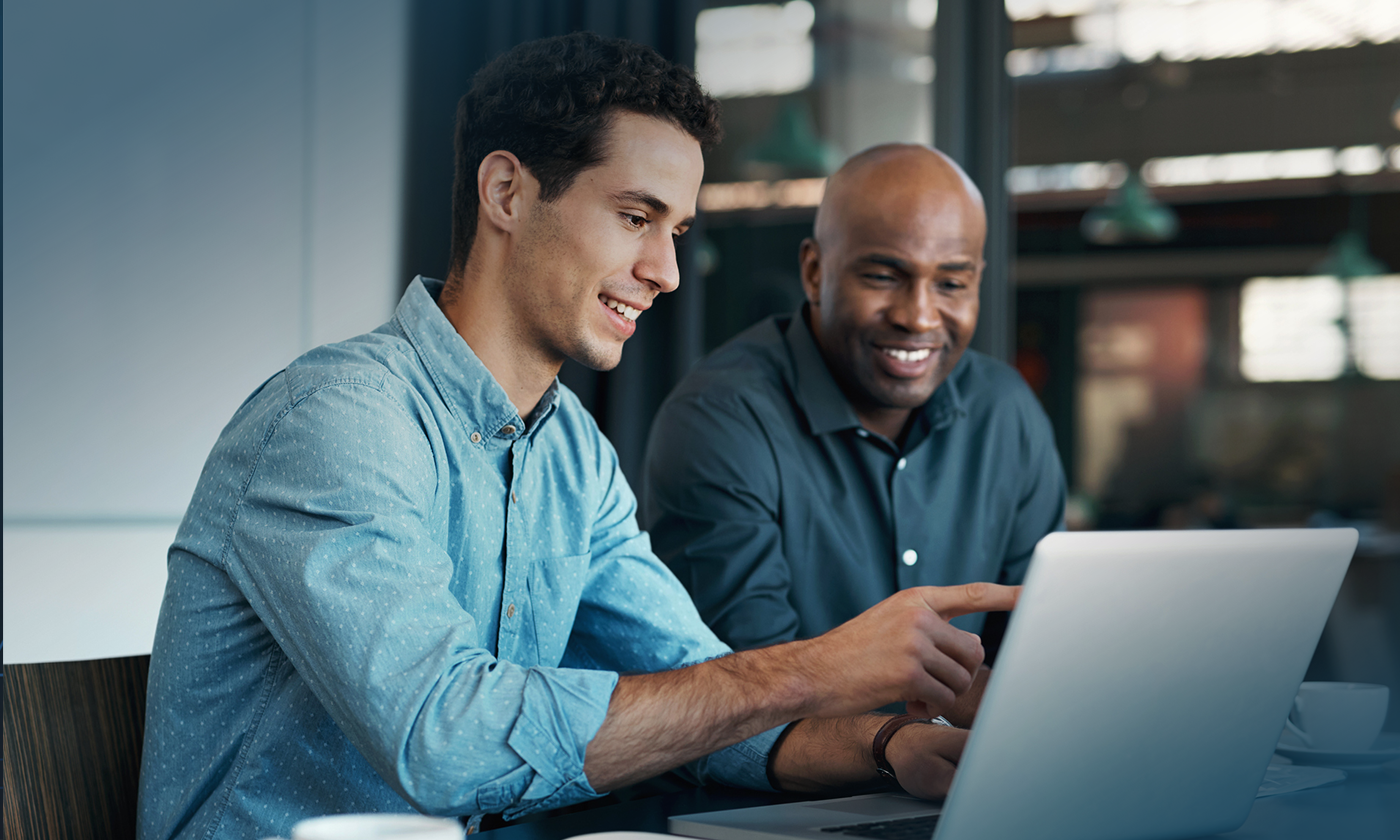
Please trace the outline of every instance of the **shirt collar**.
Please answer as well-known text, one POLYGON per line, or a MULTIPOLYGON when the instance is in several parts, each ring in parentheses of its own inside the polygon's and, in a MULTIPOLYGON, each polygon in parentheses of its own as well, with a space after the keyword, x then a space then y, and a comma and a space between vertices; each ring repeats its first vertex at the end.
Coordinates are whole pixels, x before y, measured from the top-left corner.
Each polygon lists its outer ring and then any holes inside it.
POLYGON ((791 319, 785 338, 793 364, 794 386, 797 402, 805 414, 812 434, 819 435, 850 428, 860 428, 860 420, 832 376, 806 321, 808 306, 804 304, 791 319))
POLYGON ((957 379, 961 370, 968 362, 967 353, 971 351, 964 351, 963 355, 945 380, 936 389, 930 398, 921 409, 934 430, 940 430, 949 426, 958 418, 967 415, 957 384, 957 379))
POLYGON ((464 427, 485 437, 513 437, 538 428, 556 406, 558 393, 557 377, 532 413, 528 427, 498 382, 447 318, 438 305, 437 300, 444 286, 444 282, 419 276, 412 281, 397 306, 395 319, 418 353, 445 402, 464 427))
MULTIPOLYGON (((859 428, 861 424, 858 417, 831 374, 807 322, 808 305, 804 303, 790 321, 785 338, 793 364, 794 386, 797 402, 806 416, 812 434, 819 435, 850 428, 859 428)), ((957 372, 967 363, 966 352, 952 372, 918 411, 934 430, 942 430, 966 413, 955 381, 957 372)))

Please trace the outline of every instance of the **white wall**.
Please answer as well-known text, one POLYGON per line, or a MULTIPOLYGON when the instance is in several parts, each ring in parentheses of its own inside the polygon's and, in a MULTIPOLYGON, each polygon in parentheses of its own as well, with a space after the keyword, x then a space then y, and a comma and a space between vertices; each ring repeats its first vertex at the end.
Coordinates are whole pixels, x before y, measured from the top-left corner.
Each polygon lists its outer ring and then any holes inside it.
POLYGON ((306 348, 374 328, 391 314, 397 288, 407 53, 408 0, 225 0, 191 3, 174 0, 6 0, 3 9, 4 176, 3 363, 4 661, 28 663, 148 652, 164 575, 164 554, 209 448, 234 409, 253 388, 306 348))

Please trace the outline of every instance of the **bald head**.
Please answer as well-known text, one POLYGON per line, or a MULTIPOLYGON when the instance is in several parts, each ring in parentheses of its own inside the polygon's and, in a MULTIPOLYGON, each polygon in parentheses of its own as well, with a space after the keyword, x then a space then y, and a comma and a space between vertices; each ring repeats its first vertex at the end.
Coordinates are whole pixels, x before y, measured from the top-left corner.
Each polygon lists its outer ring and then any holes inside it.
POLYGON ((828 182, 814 225, 814 237, 802 243, 802 281, 810 306, 810 326, 829 369, 867 428, 895 439, 914 408, 923 404, 952 371, 975 331, 986 225, 981 193, 958 165, 941 152, 919 145, 891 144, 874 147, 851 158, 828 182))
POLYGON ((941 151, 917 144, 892 143, 874 146, 852 156, 829 179, 815 219, 814 230, 819 240, 850 220, 853 215, 866 211, 865 204, 876 203, 884 204, 897 197, 904 200, 921 193, 938 193, 957 200, 965 200, 979 212, 985 214, 982 196, 975 184, 955 162, 941 151))

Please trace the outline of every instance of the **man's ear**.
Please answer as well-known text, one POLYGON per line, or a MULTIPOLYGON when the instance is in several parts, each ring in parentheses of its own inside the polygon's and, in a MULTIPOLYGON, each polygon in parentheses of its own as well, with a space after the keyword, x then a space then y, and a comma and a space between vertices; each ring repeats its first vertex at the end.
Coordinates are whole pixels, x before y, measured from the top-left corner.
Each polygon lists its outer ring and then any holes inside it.
POLYGON ((516 231, 521 221, 527 183, 530 177, 517 157, 508 151, 498 150, 486 155, 478 169, 478 230, 483 222, 508 233, 516 231))
POLYGON ((809 303, 815 306, 820 306, 820 278, 821 274, 820 257, 820 246, 814 238, 809 237, 802 241, 799 251, 799 259, 801 280, 805 295, 809 303))

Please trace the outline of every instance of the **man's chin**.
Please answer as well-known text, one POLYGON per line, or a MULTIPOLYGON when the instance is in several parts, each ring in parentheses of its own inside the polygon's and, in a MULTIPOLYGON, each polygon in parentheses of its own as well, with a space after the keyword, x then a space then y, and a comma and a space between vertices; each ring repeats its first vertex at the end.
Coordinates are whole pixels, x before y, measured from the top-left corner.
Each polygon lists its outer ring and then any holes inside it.
POLYGON ((599 348, 586 348, 578 352, 569 354, 568 358, 585 367, 598 372, 606 372, 615 368, 620 364, 622 349, 620 344, 610 351, 599 348))
POLYGON ((901 380, 881 375, 873 386, 868 388, 871 397, 879 404, 891 409, 913 409, 921 406, 929 400, 936 389, 940 380, 936 378, 922 377, 916 380, 901 380))

